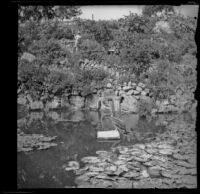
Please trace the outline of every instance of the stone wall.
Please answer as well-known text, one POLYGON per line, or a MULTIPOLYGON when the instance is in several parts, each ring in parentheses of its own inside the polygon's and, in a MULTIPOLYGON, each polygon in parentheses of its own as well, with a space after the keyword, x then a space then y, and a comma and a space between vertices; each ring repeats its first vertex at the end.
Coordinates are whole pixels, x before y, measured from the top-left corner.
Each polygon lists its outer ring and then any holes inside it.
MULTIPOLYGON (((76 109, 85 109, 105 111, 112 111, 113 108, 116 113, 120 111, 130 113, 138 113, 138 102, 142 99, 150 103, 152 102, 152 98, 151 91, 146 87, 144 83, 139 83, 137 84, 132 82, 126 83, 121 84, 123 85, 117 85, 114 81, 110 80, 110 82, 103 88, 99 89, 95 89, 96 91, 92 94, 88 96, 84 97, 79 95, 81 93, 78 91, 73 91, 73 94, 67 97, 55 97, 51 102, 47 102, 45 105, 40 101, 35 101, 29 96, 31 95, 21 96, 18 97, 18 104, 22 104, 27 106, 30 110, 47 109, 56 109, 64 107, 70 107, 76 109)), ((189 101, 181 99, 180 95, 177 92, 177 95, 173 95, 168 99, 160 101, 156 101, 156 107, 151 111, 161 113, 183 111, 189 108, 187 107, 193 105, 189 101)))

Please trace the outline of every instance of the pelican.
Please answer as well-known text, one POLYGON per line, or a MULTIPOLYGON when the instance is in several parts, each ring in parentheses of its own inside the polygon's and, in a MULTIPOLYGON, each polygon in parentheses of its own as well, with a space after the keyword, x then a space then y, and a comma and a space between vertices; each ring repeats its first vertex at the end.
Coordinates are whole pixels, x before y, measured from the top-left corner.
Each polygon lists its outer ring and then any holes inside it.
MULTIPOLYGON (((112 110, 111 118, 112 122, 115 127, 115 129, 123 133, 128 133, 131 131, 128 131, 125 124, 122 120, 117 117, 116 118, 115 112, 114 103, 113 99, 109 99, 109 101, 111 104, 111 112, 112 110)), ((121 100, 118 102, 121 103, 121 100)))

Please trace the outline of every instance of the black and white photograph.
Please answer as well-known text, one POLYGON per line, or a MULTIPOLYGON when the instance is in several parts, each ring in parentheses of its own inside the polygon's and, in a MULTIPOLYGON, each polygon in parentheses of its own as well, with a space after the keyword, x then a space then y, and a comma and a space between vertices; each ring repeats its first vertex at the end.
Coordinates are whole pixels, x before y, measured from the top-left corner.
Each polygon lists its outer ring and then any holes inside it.
POLYGON ((53 5, 27 5, 19 4, 17 10, 18 15, 17 66, 17 189, 60 188, 88 188, 123 189, 197 189, 197 133, 196 129, 197 105, 195 94, 197 87, 197 44, 195 40, 197 25, 199 5, 195 4, 167 5, 53 5))

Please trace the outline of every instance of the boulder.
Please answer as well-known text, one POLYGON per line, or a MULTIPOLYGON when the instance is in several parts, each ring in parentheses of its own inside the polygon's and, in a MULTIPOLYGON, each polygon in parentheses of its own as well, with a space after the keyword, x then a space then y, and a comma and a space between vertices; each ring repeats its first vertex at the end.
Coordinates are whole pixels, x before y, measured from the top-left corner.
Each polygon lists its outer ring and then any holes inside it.
POLYGON ((134 96, 136 100, 139 100, 140 98, 140 96, 134 96))
POLYGON ((32 110, 37 110, 45 108, 44 107, 43 103, 41 102, 43 101, 33 101, 31 102, 30 103, 29 109, 30 108, 32 110))
POLYGON ((26 97, 21 95, 19 97, 18 95, 17 102, 17 103, 22 105, 26 105, 27 101, 26 97))
POLYGON ((160 169, 153 167, 149 167, 148 170, 149 175, 153 178, 154 177, 159 177, 160 175, 160 169))
POLYGON ((134 95, 139 95, 141 93, 139 91, 135 90, 134 91, 134 95))
POLYGON ((123 90, 126 92, 132 89, 132 87, 130 86, 125 86, 124 85, 123 90))
POLYGON ((142 90, 141 95, 146 96, 147 94, 144 90, 143 92, 142 90))
POLYGON ((61 103, 60 101, 61 107, 69 107, 70 105, 69 101, 67 97, 61 97, 61 103))
POLYGON ((122 103, 121 104, 121 109, 126 112, 137 112, 137 101, 135 97, 131 96, 124 95, 124 97, 123 95, 124 99, 122 103))
POLYGON ((146 87, 145 86, 144 84, 140 82, 139 84, 138 82, 138 86, 142 88, 146 87))
POLYGON ((47 102, 46 107, 48 109, 55 109, 59 108, 61 104, 59 99, 55 97, 51 102, 47 102))
POLYGON ((110 83, 109 82, 106 86, 106 88, 112 88, 112 84, 110 83))
POLYGON ((84 106, 84 97, 78 96, 71 96, 70 101, 70 105, 71 103, 74 107, 75 108, 80 109, 78 108, 83 108, 84 106))
POLYGON ((140 86, 137 86, 136 89, 139 93, 140 92, 143 90, 140 86))
POLYGON ((27 62, 32 62, 37 58, 35 56, 29 53, 26 52, 25 51, 21 57, 21 61, 23 59, 29 61, 27 62))
POLYGON ((130 85, 135 86, 136 86, 136 83, 133 83, 130 85))
POLYGON ((128 91, 127 94, 128 95, 133 95, 134 94, 134 90, 132 89, 128 91))

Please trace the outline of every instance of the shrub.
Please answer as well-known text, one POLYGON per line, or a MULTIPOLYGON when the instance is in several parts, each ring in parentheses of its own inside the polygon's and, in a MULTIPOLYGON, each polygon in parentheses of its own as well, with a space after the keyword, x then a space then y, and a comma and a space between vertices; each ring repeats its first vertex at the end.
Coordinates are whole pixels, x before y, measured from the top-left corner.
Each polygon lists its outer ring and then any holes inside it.
POLYGON ((45 88, 44 83, 47 76, 49 72, 48 69, 41 67, 34 63, 36 62, 31 62, 31 63, 24 60, 20 60, 18 66, 18 82, 19 87, 22 86, 23 90, 23 92, 28 91, 32 98, 38 100, 40 97, 42 93, 45 88))
POLYGON ((151 115, 152 110, 155 106, 156 105, 152 102, 154 101, 149 101, 144 99, 140 99, 138 102, 138 113, 140 117, 146 117, 151 115))
POLYGON ((93 40, 91 40, 85 39, 87 40, 82 40, 79 47, 79 51, 83 59, 85 59, 101 61, 103 57, 104 52, 104 48, 97 42, 93 40))

